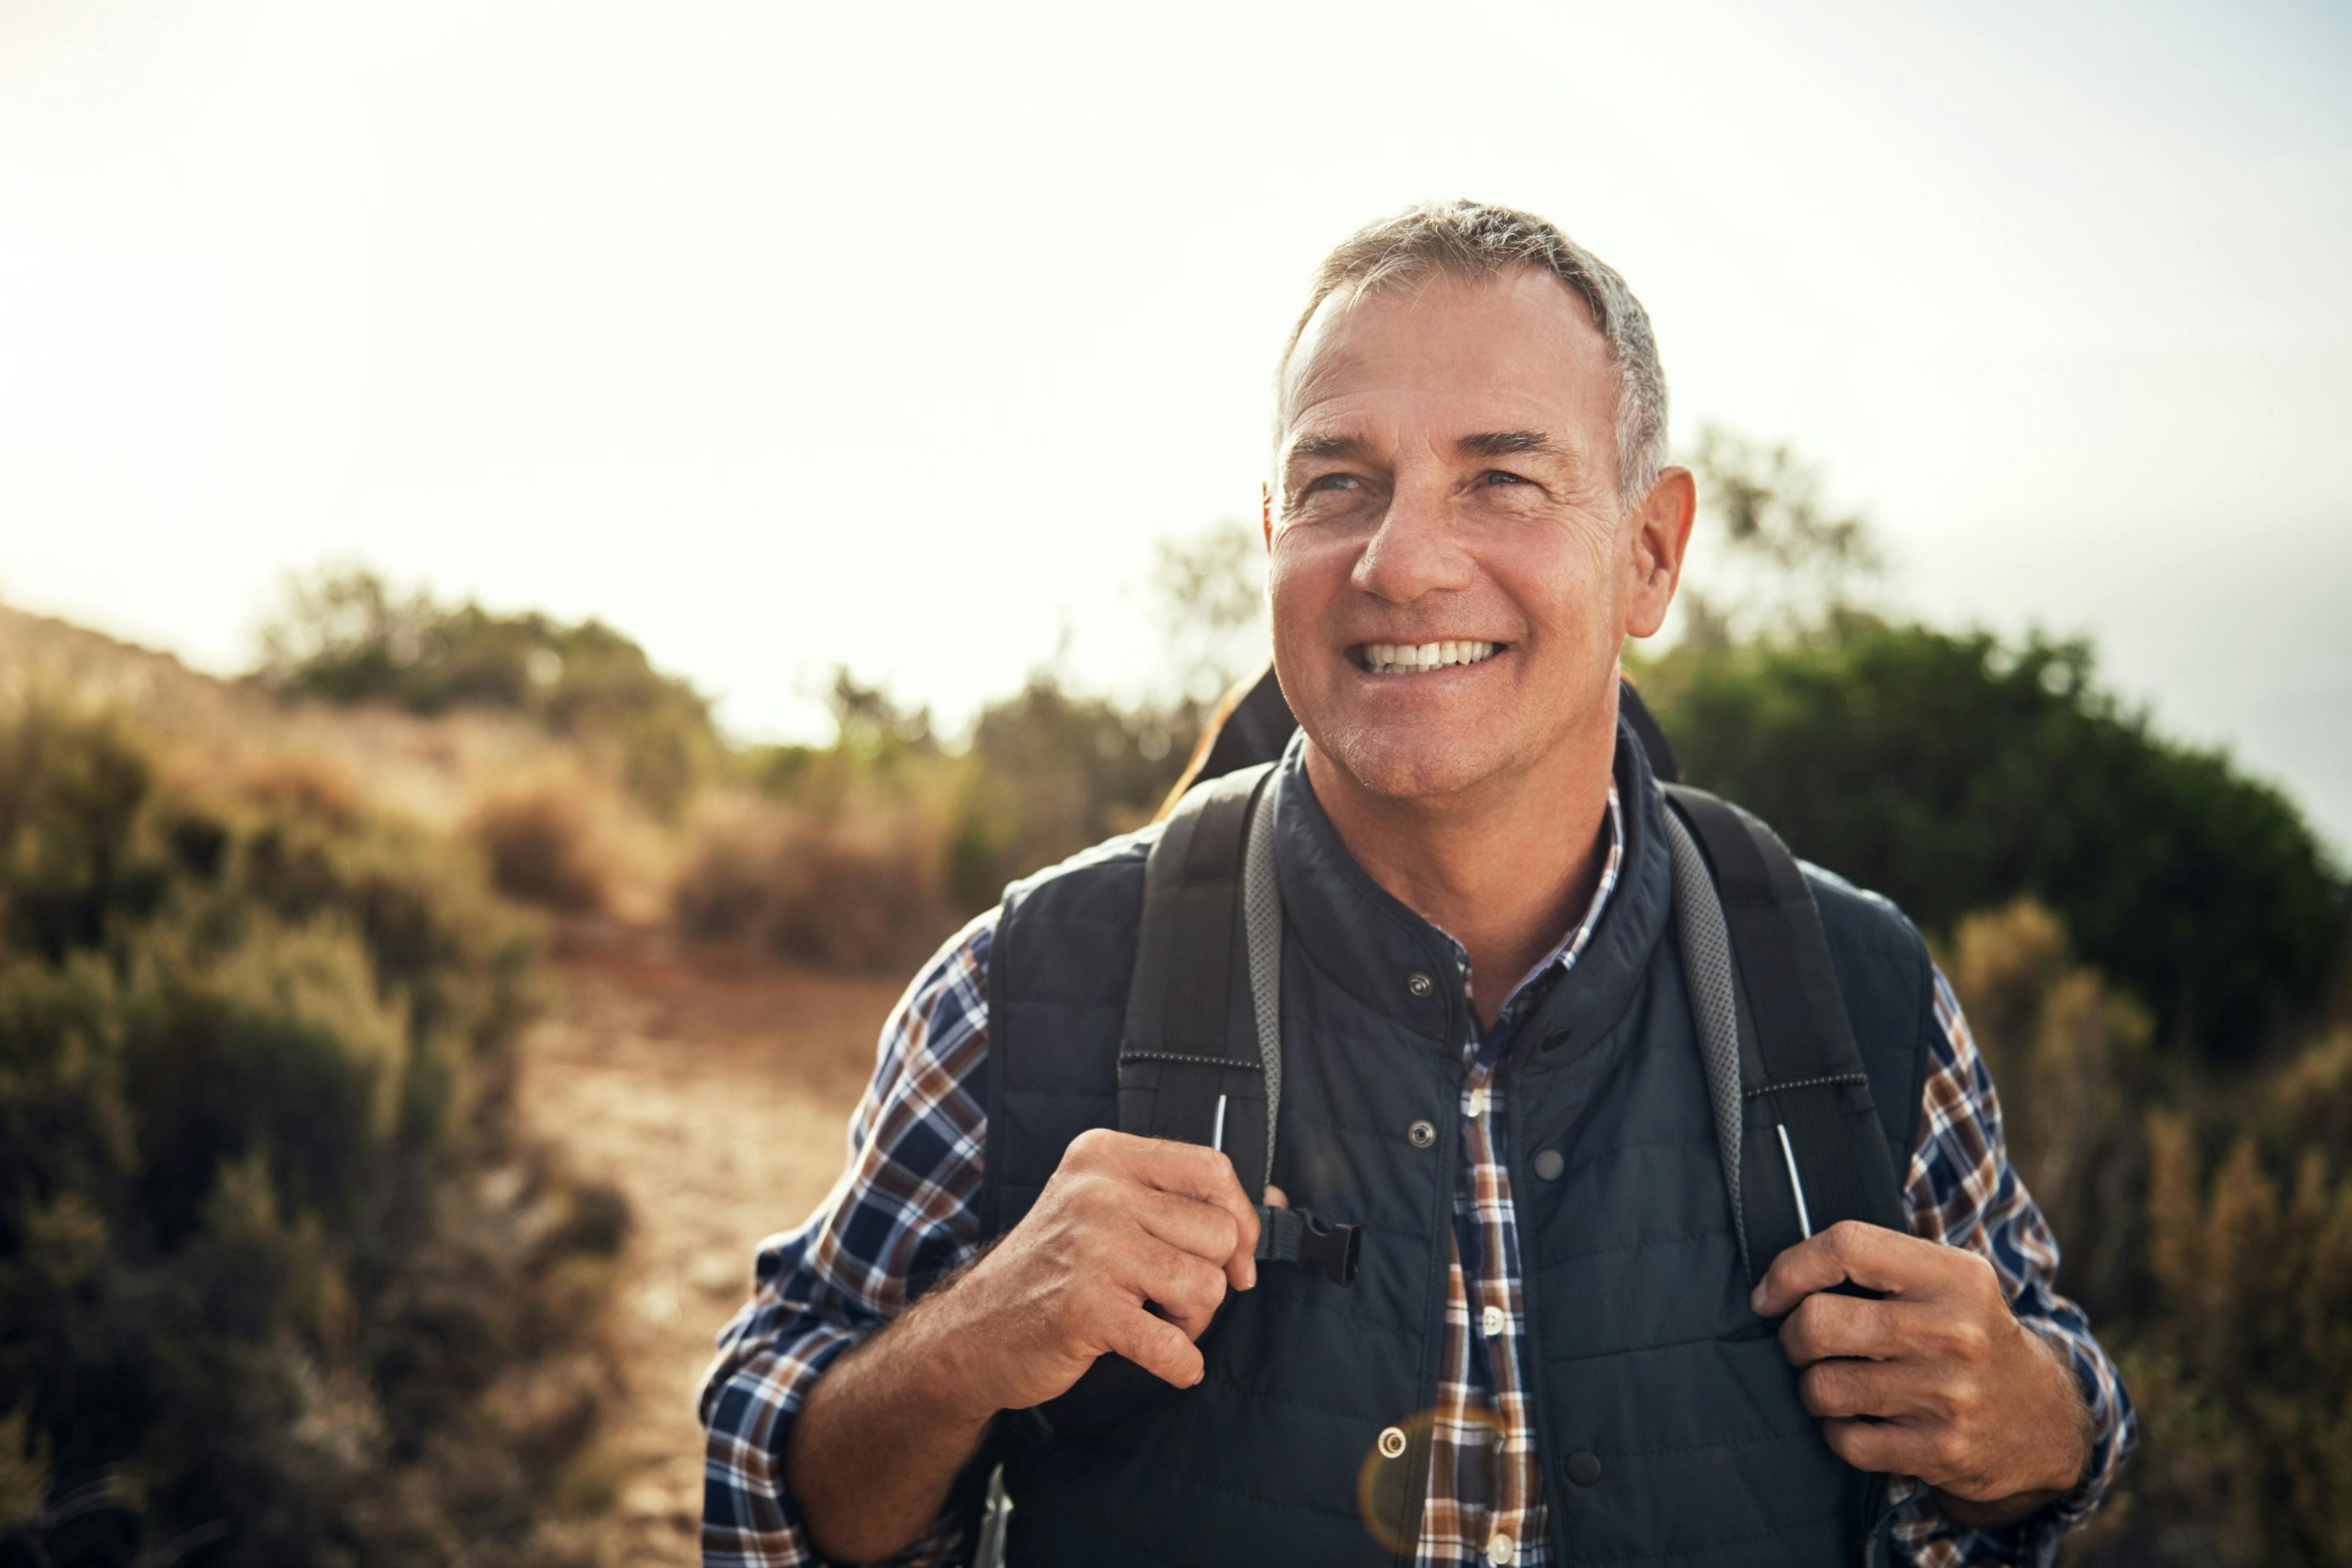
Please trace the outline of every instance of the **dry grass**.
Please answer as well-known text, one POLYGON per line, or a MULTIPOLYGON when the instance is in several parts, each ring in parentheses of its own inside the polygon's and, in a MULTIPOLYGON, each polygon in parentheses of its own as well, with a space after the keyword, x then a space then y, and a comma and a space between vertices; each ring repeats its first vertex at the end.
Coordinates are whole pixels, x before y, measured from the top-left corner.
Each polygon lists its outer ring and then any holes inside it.
POLYGON ((888 970, 918 962, 954 926, 954 914, 945 884, 945 826, 908 809, 885 814, 846 808, 825 817, 756 797, 733 795, 708 803, 692 823, 669 904, 678 931, 698 941, 750 946, 785 958, 860 973, 888 970))

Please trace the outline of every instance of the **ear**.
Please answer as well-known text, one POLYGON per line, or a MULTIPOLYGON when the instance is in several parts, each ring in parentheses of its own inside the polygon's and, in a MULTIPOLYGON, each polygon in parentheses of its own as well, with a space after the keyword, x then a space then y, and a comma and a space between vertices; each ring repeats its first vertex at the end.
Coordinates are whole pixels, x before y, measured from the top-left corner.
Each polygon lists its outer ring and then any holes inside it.
POLYGON ((1271 511, 1271 491, 1270 481, 1261 481, 1261 509, 1262 536, 1269 553, 1271 550, 1272 516, 1271 511))
POLYGON ((1696 508, 1696 482, 1689 469, 1675 466, 1663 471, 1633 515, 1628 561, 1629 579, 1625 635, 1643 638, 1654 635, 1662 624, 1676 590, 1693 526, 1696 508))

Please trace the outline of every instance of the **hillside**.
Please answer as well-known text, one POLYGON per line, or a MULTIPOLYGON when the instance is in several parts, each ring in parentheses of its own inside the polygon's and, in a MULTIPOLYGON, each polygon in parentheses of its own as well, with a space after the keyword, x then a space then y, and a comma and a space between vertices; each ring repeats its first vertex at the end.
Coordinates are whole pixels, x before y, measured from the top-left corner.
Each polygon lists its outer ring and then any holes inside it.
MULTIPOLYGON (((697 1560, 701 1454, 693 1395, 717 1330, 749 1293, 751 1256, 761 1237, 799 1223, 837 1173, 844 1123, 870 1065, 877 1032, 898 992, 895 981, 838 977, 740 952, 694 948, 654 927, 605 917, 545 918, 550 1005, 522 1037, 516 1107, 523 1129, 557 1148, 562 1163, 619 1188, 633 1218, 610 1288, 608 1332, 622 1382, 574 1486, 610 1507, 613 1526, 593 1553, 598 1562, 687 1563, 697 1560)), ((175 658, 54 619, 0 606, 0 710, 43 700, 125 714, 155 747, 165 773, 361 795, 368 803, 445 833, 461 826, 485 794, 572 766, 559 742, 515 720, 472 712, 422 719, 385 710, 285 705, 262 692, 189 670, 175 658)))

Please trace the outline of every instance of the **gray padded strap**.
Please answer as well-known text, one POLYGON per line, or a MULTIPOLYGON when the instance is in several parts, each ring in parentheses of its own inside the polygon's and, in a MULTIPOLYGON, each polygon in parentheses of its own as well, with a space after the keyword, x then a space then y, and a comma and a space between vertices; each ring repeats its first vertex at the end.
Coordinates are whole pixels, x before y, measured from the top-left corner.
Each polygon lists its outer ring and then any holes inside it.
POLYGON ((1243 869, 1244 913, 1251 993, 1263 1068, 1266 1121, 1265 1184, 1271 1185, 1282 1081, 1280 983, 1283 915, 1274 850, 1276 809, 1282 780, 1277 767, 1259 792, 1249 825, 1243 869))
POLYGON ((1696 1028, 1722 1166, 1745 1269, 1750 1261, 1741 1192, 1743 1107, 1734 975, 1727 925, 1718 894, 1700 848, 1675 809, 1664 805, 1661 812, 1672 859, 1674 908, 1689 1002, 1696 1028))

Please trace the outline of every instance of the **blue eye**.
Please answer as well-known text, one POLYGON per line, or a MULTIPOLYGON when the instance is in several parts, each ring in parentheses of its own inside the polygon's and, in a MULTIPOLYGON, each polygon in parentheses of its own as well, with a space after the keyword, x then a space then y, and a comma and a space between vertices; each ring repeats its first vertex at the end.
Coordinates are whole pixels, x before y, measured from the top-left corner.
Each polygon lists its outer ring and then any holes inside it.
POLYGON ((1303 493, 1310 494, 1327 488, 1343 485, 1353 485, 1356 481, 1354 476, 1344 474, 1328 474, 1318 478, 1306 486, 1303 493))
POLYGON ((1481 477, 1484 480, 1491 485, 1522 485, 1530 482, 1519 476, 1500 470, 1490 470, 1481 477))

